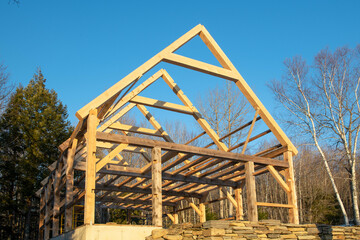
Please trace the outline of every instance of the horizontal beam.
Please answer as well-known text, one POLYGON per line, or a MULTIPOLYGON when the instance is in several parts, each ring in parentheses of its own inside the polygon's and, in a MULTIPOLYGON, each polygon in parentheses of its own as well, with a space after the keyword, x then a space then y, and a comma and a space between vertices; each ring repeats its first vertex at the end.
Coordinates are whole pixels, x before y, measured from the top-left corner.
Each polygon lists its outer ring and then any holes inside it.
MULTIPOLYGON (((113 185, 107 186, 104 184, 97 184, 96 187, 96 191, 105 191, 122 192, 151 194, 152 194, 151 188, 147 189, 140 188, 136 187, 128 187, 124 186, 118 187, 113 185)), ((184 192, 170 191, 163 190, 162 193, 163 195, 174 196, 180 196, 189 197, 200 198, 203 196, 200 194, 184 192)))
MULTIPOLYGON (((192 176, 187 176, 180 174, 173 175, 169 173, 164 173, 163 171, 162 176, 162 180, 177 181, 191 183, 195 183, 213 185, 227 186, 231 187, 235 187, 238 185, 232 181, 224 181, 215 179, 205 178, 200 178, 192 176)), ((110 165, 105 169, 101 169, 98 173, 102 174, 117 175, 131 177, 138 177, 147 179, 151 179, 151 174, 147 173, 147 174, 142 173, 139 169, 127 167, 123 167, 115 165, 110 165)), ((74 166, 74 170, 85 171, 85 162, 79 162, 74 166)))
POLYGON ((257 206, 272 207, 290 208, 294 208, 294 205, 286 204, 273 203, 261 202, 257 202, 256 204, 257 206))
MULTIPOLYGON (((96 198, 96 201, 105 202, 120 203, 131 204, 135 204, 152 205, 152 201, 150 200, 132 199, 123 199, 115 197, 105 197, 103 198, 96 198)), ((163 201, 163 206, 176 206, 176 203, 164 202, 163 201)))
POLYGON ((248 155, 237 153, 226 152, 217 150, 185 145, 154 140, 135 137, 126 136, 110 133, 97 132, 97 139, 101 141, 106 141, 114 143, 125 143, 131 145, 139 146, 147 148, 152 148, 156 146, 168 151, 175 151, 183 153, 186 153, 203 156, 226 159, 238 162, 253 162, 257 164, 264 165, 270 165, 284 168, 288 168, 288 163, 284 161, 261 157, 248 155))
POLYGON ((193 111, 188 107, 186 106, 168 102, 166 102, 159 100, 149 98, 140 96, 136 96, 129 101, 129 102, 157 108, 165 110, 173 111, 175 112, 182 113, 186 114, 193 115, 193 111))
POLYGON ((218 77, 233 81, 237 81, 240 77, 237 73, 230 70, 213 65, 193 59, 173 53, 168 53, 170 54, 165 55, 163 61, 169 63, 201 72, 218 77))
POLYGON ((119 130, 136 133, 147 135, 154 136, 162 137, 161 133, 159 130, 155 130, 146 128, 139 127, 123 124, 120 123, 120 122, 116 122, 112 124, 107 128, 118 130, 119 130))

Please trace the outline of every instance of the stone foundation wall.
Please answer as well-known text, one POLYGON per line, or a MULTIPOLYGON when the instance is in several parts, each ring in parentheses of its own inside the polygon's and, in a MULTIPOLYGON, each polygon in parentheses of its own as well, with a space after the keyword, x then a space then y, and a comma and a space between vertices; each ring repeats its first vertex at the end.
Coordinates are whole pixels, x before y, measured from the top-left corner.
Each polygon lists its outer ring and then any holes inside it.
POLYGON ((324 240, 347 239, 355 239, 360 240, 360 227, 344 227, 323 225, 309 224, 298 225, 294 224, 281 224, 280 221, 274 220, 266 220, 258 222, 238 221, 209 221, 202 224, 193 225, 189 223, 180 224, 171 226, 169 229, 158 229, 152 231, 152 235, 146 238, 146 240, 161 240, 165 239, 170 240, 193 240, 197 239, 208 240, 242 240, 257 239, 264 240, 268 239, 275 240, 279 239, 292 240, 324 240))

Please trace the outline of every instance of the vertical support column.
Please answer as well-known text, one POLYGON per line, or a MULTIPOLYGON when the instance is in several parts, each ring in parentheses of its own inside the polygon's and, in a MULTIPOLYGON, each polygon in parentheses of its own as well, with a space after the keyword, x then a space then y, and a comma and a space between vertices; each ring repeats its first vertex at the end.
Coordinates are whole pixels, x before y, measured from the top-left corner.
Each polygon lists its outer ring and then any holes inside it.
POLYGON ((46 185, 45 194, 45 211, 44 228, 44 235, 43 233, 44 240, 46 240, 50 238, 50 227, 48 221, 49 223, 50 213, 50 200, 49 202, 51 192, 52 176, 48 176, 50 177, 48 184, 46 185))
POLYGON ((238 188, 234 190, 235 194, 235 200, 237 204, 236 211, 236 220, 243 220, 243 209, 242 192, 242 188, 238 188))
POLYGON ((59 187, 61 180, 61 173, 63 165, 62 162, 62 155, 61 158, 56 167, 55 174, 55 179, 53 184, 54 188, 53 210, 52 221, 53 219, 52 226, 52 237, 55 237, 59 235, 59 216, 56 216, 59 214, 60 206, 60 194, 59 187))
POLYGON ((284 156, 284 160, 289 163, 289 168, 285 170, 285 175, 287 183, 288 186, 290 190, 291 191, 287 193, 288 200, 288 204, 293 205, 293 208, 289 208, 289 221, 290 223, 299 224, 299 218, 297 200, 296 189, 295 182, 294 169, 293 165, 292 152, 288 151, 283 154, 284 156))
POLYGON ((85 193, 84 216, 84 224, 94 224, 95 220, 95 185, 96 169, 95 171, 96 157, 95 155, 96 151, 96 130, 98 123, 97 112, 97 108, 90 111, 87 122, 86 144, 87 150, 86 164, 85 183, 85 193))
POLYGON ((152 204, 152 221, 153 225, 160 227, 162 227, 162 182, 161 161, 161 148, 155 146, 152 150, 152 204))
POLYGON ((254 221, 254 222, 258 221, 258 215, 256 201, 256 195, 255 176, 253 175, 254 171, 254 163, 252 162, 248 162, 246 163, 245 164, 246 189, 247 197, 248 217, 249 222, 250 221, 254 221))
POLYGON ((40 211, 39 224, 39 230, 38 237, 39 235, 38 239, 41 240, 43 239, 43 229, 40 229, 43 227, 44 223, 44 218, 45 218, 44 214, 45 208, 44 210, 45 204, 45 192, 46 192, 44 188, 44 191, 41 192, 40 201, 40 209, 39 213, 40 211))
POLYGON ((131 210, 129 209, 127 209, 127 222, 130 226, 131 224, 131 210))
POLYGON ((179 224, 179 219, 178 214, 175 210, 174 217, 174 224, 179 224))
POLYGON ((202 223, 206 222, 206 210, 205 205, 202 201, 201 203, 200 201, 199 208, 201 212, 200 217, 200 223, 202 223))
POLYGON ((68 153, 66 163, 67 163, 66 172, 66 186, 65 207, 65 216, 64 231, 67 232, 71 230, 72 228, 72 207, 68 207, 69 205, 73 200, 74 195, 73 191, 74 179, 74 172, 73 168, 74 158, 76 151, 78 140, 79 139, 75 138, 74 139, 72 143, 71 148, 68 149, 68 153))

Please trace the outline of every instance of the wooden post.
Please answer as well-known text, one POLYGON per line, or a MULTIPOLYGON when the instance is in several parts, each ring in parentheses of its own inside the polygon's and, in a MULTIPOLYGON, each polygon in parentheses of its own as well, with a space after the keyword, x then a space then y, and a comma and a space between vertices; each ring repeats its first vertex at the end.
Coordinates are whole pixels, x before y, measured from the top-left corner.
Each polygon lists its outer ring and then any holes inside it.
POLYGON ((49 218, 50 212, 50 203, 49 198, 50 200, 51 187, 52 181, 50 175, 50 178, 45 190, 45 211, 44 228, 44 232, 43 237, 44 235, 44 240, 46 240, 50 238, 50 227, 48 223, 47 223, 49 218))
POLYGON ((131 224, 131 210, 129 209, 127 209, 127 222, 130 226, 131 224))
POLYGON ((285 177, 287 181, 288 186, 290 190, 287 194, 288 200, 288 204, 292 205, 293 207, 294 208, 289 208, 289 221, 290 223, 299 224, 299 218, 297 200, 296 190, 294 172, 292 156, 292 151, 288 151, 283 154, 284 156, 284 160, 288 162, 289 164, 289 168, 285 170, 285 177))
POLYGON ((38 234, 39 238, 37 239, 42 240, 43 238, 43 231, 44 233, 43 228, 41 231, 41 229, 44 223, 44 217, 45 219, 44 210, 43 208, 45 207, 45 191, 46 193, 45 189, 42 193, 41 191, 40 202, 40 209, 39 226, 39 236, 38 234))
POLYGON ((246 162, 245 165, 246 188, 247 198, 248 216, 248 220, 251 221, 257 222, 258 220, 258 215, 256 201, 256 195, 255 180, 255 176, 253 175, 254 171, 254 162, 246 162))
POLYGON ((201 212, 200 219, 200 223, 202 223, 206 222, 206 211, 205 204, 201 202, 199 205, 200 210, 201 212))
POLYGON ((162 182, 161 161, 161 148, 155 146, 152 150, 152 204, 152 221, 153 225, 160 227, 162 227, 162 182))
POLYGON ((55 237, 59 235, 59 217, 61 216, 57 216, 59 212, 60 208, 60 194, 59 187, 61 180, 61 174, 63 165, 62 160, 62 156, 57 166, 55 173, 55 179, 53 184, 54 188, 53 208, 52 223, 52 237, 55 237))
POLYGON ((76 138, 75 137, 72 143, 71 148, 68 149, 67 163, 66 174, 66 187, 65 208, 65 215, 64 232, 69 232, 72 228, 72 207, 67 207, 73 200, 74 192, 73 194, 74 176, 74 172, 73 168, 74 158, 77 146, 78 139, 76 138))
POLYGON ((178 214, 176 211, 174 214, 174 224, 179 224, 179 219, 178 214))
POLYGON ((87 122, 86 142, 87 152, 86 162, 85 185, 85 193, 84 216, 84 224, 94 224, 95 220, 95 181, 96 173, 95 169, 96 159, 95 152, 96 154, 96 130, 98 123, 97 112, 97 108, 90 111, 87 122))
POLYGON ((235 200, 237 204, 236 211, 236 220, 243 220, 243 209, 242 192, 242 188, 238 188, 234 190, 235 194, 235 200))

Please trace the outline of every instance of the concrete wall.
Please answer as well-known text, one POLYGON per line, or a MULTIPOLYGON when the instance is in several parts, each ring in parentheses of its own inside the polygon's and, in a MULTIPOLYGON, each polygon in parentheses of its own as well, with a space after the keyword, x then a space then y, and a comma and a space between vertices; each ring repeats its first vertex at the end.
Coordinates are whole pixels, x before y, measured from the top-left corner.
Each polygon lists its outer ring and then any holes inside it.
POLYGON ((122 225, 112 224, 96 224, 94 225, 85 225, 77 228, 67 233, 61 235, 51 239, 54 240, 115 240, 113 239, 122 240, 144 240, 146 236, 151 235, 153 229, 160 229, 159 227, 149 226, 122 225))

